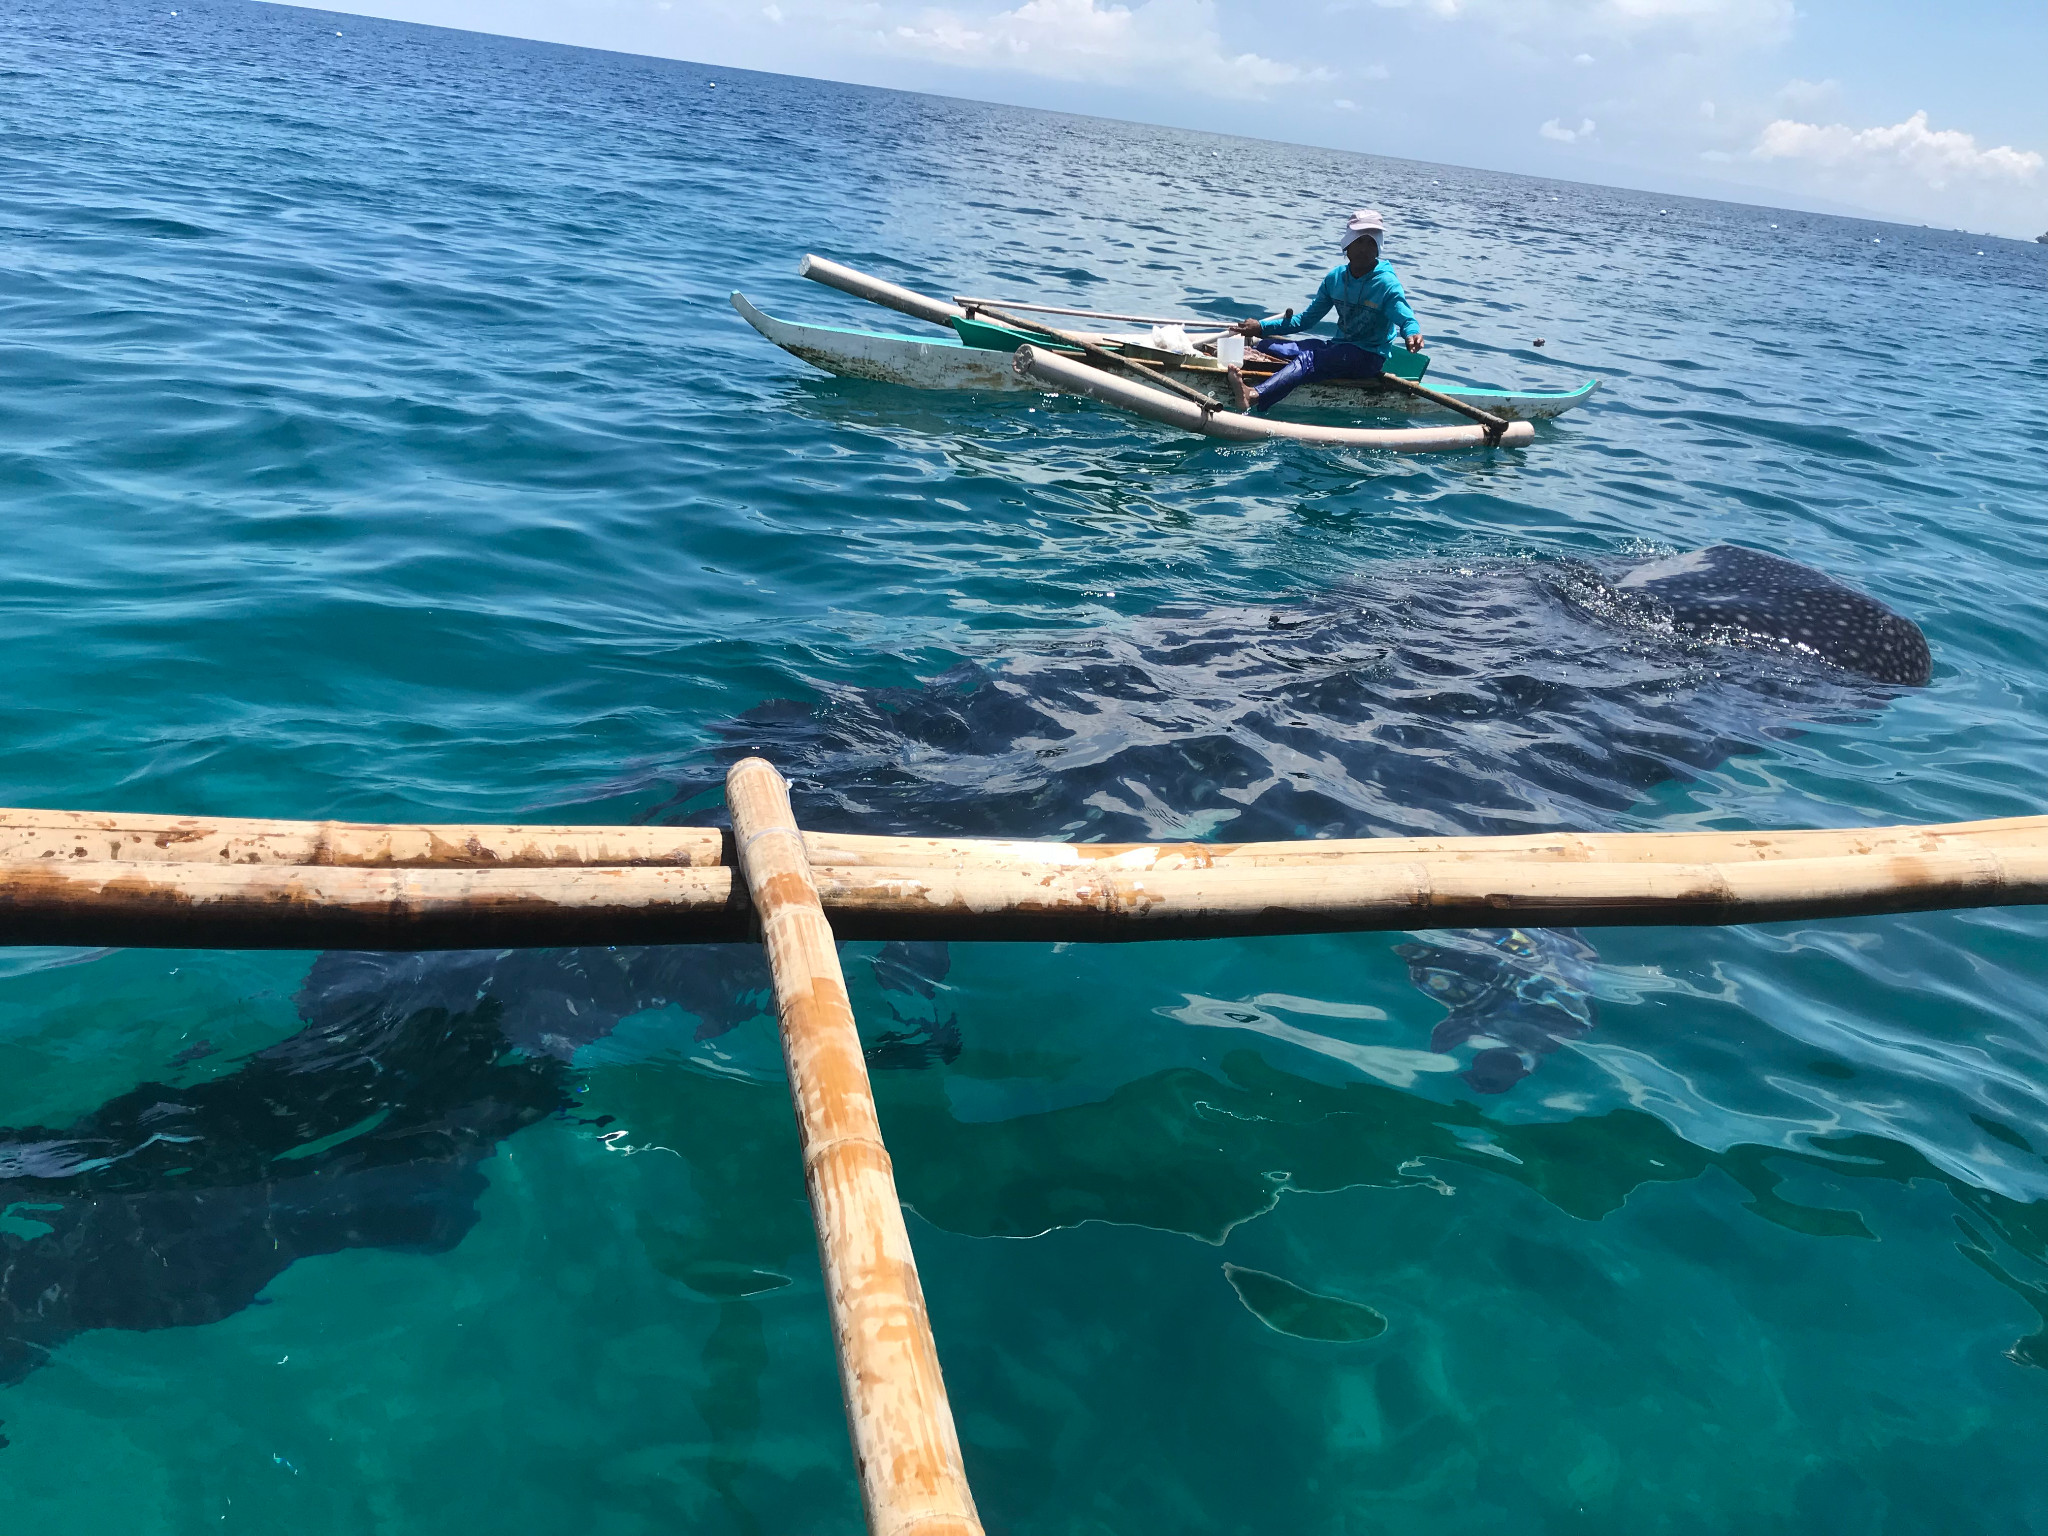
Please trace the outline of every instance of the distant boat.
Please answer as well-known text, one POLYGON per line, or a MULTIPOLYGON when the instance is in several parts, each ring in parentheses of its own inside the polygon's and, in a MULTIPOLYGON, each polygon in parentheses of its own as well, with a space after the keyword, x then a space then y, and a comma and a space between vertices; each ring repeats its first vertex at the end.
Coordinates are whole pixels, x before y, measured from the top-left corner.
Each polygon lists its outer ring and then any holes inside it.
MULTIPOLYGON (((812 365, 838 375, 927 389, 1044 392, 1045 384, 1013 369, 1012 356, 1019 346, 1045 343, 1045 338, 968 317, 957 309, 852 273, 872 289, 904 294, 901 305, 867 291, 860 294, 948 328, 955 333, 942 339, 923 339, 884 331, 801 324, 766 315, 737 291, 730 297, 734 308, 761 336, 812 365)), ((1573 390, 1557 392, 1488 389, 1450 382, 1436 386, 1441 394, 1512 420, 1551 418, 1586 402, 1598 385, 1590 379, 1573 390)), ((1224 370, 1212 356, 1174 354, 1150 346, 1151 332, 1122 334, 1091 332, 1109 350, 1162 370, 1218 399, 1228 399, 1224 370)), ((1410 413, 1443 409, 1426 400, 1349 381, 1306 385, 1289 404, 1410 413)), ((1398 353, 1388 362, 1391 369, 1419 379, 1427 365, 1427 357, 1398 353)), ((845 270, 808 257, 803 275, 845 270)), ((1245 371, 1251 383, 1273 367, 1254 365, 1245 371)))
MULTIPOLYGON (((957 338, 927 340, 885 332, 792 323, 765 314, 739 294, 731 296, 735 310, 765 338, 814 366, 838 375, 929 389, 1044 392, 1045 385, 1012 369, 1013 348, 1034 338, 1002 334, 1007 346, 970 345, 957 338)), ((1506 391, 1445 384, 1441 392, 1512 419, 1553 417, 1582 403, 1594 393, 1596 382, 1590 381, 1569 392, 1506 391)), ((1299 391, 1299 405, 1412 412, 1437 408, 1408 397, 1370 392, 1368 386, 1346 382, 1308 386, 1299 391)), ((1224 399, 1222 369, 1212 362, 1183 364, 1176 374, 1224 399)), ((979 326, 977 337, 1001 334, 1001 327, 979 326)))

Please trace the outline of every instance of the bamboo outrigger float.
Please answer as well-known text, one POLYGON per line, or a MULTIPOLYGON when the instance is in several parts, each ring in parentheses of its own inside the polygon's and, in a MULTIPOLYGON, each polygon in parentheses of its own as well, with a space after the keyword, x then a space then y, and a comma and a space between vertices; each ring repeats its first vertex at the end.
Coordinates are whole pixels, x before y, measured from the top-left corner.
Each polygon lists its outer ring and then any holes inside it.
POLYGON ((1161 391, 1028 344, 1017 350, 1012 367, 1062 392, 1084 394, 1155 421, 1205 435, 1235 441, 1290 440, 1329 446, 1421 452, 1485 446, 1522 446, 1534 440, 1534 428, 1526 421, 1504 421, 1497 429, 1482 425, 1385 429, 1321 427, 1199 407, 1161 391))
POLYGON ((1110 941, 1445 927, 1740 923, 2048 902, 2048 816, 1854 830, 1362 839, 1253 844, 1089 844, 802 833, 782 780, 764 760, 745 759, 727 775, 732 829, 282 822, 24 810, 0 811, 0 944, 250 948, 445 948, 730 942, 757 936, 767 949, 867 1525, 873 1536, 982 1536, 834 941, 858 937, 1110 941))

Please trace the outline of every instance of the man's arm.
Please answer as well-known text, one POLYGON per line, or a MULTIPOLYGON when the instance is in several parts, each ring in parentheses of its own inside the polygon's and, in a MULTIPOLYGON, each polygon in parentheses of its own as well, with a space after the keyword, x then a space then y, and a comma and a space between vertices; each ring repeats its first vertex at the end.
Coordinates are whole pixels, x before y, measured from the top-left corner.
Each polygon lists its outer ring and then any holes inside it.
POLYGON ((1311 299, 1307 308, 1298 314, 1290 310, 1285 317, 1270 317, 1261 320, 1240 322, 1233 328, 1249 337, 1284 334, 1310 328, 1329 312, 1334 303, 1331 280, 1327 275, 1311 299))
POLYGON ((1389 276, 1387 280, 1388 291, 1383 306, 1392 313, 1408 350, 1412 353, 1422 351, 1424 340, 1418 322, 1402 286, 1397 278, 1389 276))

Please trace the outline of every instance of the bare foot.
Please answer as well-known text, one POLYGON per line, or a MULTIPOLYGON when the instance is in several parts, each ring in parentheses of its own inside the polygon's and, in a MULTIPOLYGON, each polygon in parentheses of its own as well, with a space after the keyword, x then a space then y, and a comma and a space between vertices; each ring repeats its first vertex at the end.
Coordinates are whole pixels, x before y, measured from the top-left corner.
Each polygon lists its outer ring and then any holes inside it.
POLYGON ((1242 377, 1240 370, 1231 367, 1226 372, 1237 407, 1240 412, 1249 413, 1253 408, 1252 396, 1242 377))

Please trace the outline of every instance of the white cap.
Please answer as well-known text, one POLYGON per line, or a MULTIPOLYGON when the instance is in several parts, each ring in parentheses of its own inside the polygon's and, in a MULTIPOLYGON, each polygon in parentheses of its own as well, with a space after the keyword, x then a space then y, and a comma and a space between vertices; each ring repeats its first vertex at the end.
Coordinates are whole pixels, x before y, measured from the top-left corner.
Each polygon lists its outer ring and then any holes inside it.
POLYGON ((1353 212, 1349 217, 1340 240, 1340 249, 1346 250, 1362 237, 1371 236, 1376 243, 1381 242, 1384 232, 1384 220, 1377 209, 1366 209, 1353 212))

